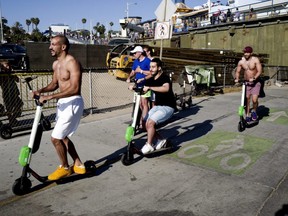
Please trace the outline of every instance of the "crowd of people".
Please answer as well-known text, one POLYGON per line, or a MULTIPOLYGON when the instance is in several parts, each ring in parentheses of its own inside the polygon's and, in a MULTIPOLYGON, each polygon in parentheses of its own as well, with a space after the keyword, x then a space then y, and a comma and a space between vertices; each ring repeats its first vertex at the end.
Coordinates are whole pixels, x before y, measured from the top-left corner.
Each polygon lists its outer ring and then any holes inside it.
MULTIPOLYGON (((235 10, 236 11, 232 13, 230 9, 227 9, 227 11, 221 11, 220 9, 216 12, 210 17, 210 21, 212 25, 215 24, 230 22, 236 21, 240 21, 242 16, 242 15, 237 7, 235 10)), ((253 7, 252 10, 253 12, 253 7)))

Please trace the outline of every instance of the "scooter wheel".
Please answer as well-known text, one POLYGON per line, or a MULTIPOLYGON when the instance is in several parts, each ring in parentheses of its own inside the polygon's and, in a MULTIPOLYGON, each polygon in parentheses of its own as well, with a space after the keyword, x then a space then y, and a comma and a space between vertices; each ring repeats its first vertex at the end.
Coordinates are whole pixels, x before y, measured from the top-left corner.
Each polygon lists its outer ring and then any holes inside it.
POLYGON ((92 172, 96 170, 96 166, 94 161, 90 160, 89 160, 85 162, 84 165, 88 173, 89 171, 89 173, 92 172))
POLYGON ((123 165, 128 166, 132 164, 133 164, 133 160, 129 160, 127 157, 127 154, 126 153, 121 156, 121 161, 123 165))
POLYGON ((41 123, 43 127, 43 129, 47 131, 51 129, 51 124, 49 120, 45 118, 43 119, 42 119, 41 123))
POLYGON ((241 120, 238 124, 238 131, 241 132, 245 130, 245 125, 241 120))
POLYGON ((1 129, 0 134, 1 132, 1 137, 4 139, 10 139, 12 135, 12 128, 11 127, 6 125, 7 126, 3 126, 1 129))
POLYGON ((26 177, 22 178, 20 178, 16 179, 12 187, 12 190, 15 195, 22 195, 26 194, 30 191, 32 184, 30 180, 26 177))

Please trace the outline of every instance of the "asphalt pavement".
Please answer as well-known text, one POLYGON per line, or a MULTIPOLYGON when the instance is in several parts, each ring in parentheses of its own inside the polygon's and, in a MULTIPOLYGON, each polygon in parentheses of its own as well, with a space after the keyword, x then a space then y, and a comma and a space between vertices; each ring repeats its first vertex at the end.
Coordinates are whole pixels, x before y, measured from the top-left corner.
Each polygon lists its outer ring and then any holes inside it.
MULTIPOLYGON (((30 215, 60 215, 139 216, 153 215, 160 216, 208 216, 212 215, 227 216, 235 215, 240 216, 255 216, 287 215, 288 203, 288 181, 287 177, 288 169, 288 135, 288 87, 269 86, 265 88, 266 97, 260 99, 259 108, 260 119, 258 124, 250 127, 241 132, 237 129, 239 120, 238 109, 240 102, 240 92, 226 93, 221 95, 200 97, 193 99, 193 106, 175 114, 171 122, 160 129, 160 133, 171 141, 174 146, 173 152, 164 152, 146 157, 135 155, 135 161, 129 166, 123 165, 120 159, 122 154, 126 152, 125 132, 131 117, 130 108, 106 113, 96 114, 86 117, 82 121, 76 134, 71 138, 75 145, 82 160, 91 160, 96 163, 97 169, 89 175, 74 175, 57 182, 46 184, 41 183, 31 175, 32 187, 30 193, 21 196, 13 195, 12 186, 16 179, 21 176, 22 169, 18 162, 19 149, 28 143, 29 133, 22 134, 9 140, 0 140, 0 158, 1 162, 0 179, 0 213, 5 216, 30 215)), ((58 166, 58 158, 50 140, 51 131, 44 131, 39 151, 33 155, 30 167, 42 176, 48 175, 58 166)), ((136 145, 141 147, 146 141, 146 133, 140 133, 135 136, 136 145)))

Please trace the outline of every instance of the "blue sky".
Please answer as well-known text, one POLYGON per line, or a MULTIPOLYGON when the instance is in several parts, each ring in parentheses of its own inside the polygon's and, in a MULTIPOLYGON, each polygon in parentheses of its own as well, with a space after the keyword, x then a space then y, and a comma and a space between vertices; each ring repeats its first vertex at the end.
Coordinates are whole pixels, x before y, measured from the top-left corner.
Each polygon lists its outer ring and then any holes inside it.
MULTIPOLYGON (((56 24, 60 23, 69 25, 72 30, 83 28, 82 19, 82 18, 86 18, 87 22, 83 27, 90 30, 90 25, 95 26, 97 22, 104 25, 110 29, 109 25, 110 21, 114 23, 113 30, 118 30, 121 28, 119 24, 119 19, 126 17, 126 11, 127 1, 129 4, 129 16, 138 16, 142 17, 142 21, 144 21, 156 18, 154 13, 158 6, 163 0, 0 0, 2 16, 8 20, 8 26, 13 26, 17 21, 21 23, 24 29, 27 30, 26 19, 29 19, 33 17, 38 17, 40 20, 38 27, 42 32, 47 29, 52 24, 56 24)), ((201 5, 207 2, 207 0, 184 0, 187 6, 192 7, 201 5)))

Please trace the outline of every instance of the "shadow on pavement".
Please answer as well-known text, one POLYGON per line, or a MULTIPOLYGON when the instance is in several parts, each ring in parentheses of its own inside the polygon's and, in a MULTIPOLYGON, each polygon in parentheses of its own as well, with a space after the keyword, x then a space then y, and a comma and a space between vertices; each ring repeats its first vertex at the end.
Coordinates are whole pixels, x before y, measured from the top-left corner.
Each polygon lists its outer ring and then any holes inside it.
MULTIPOLYGON (((182 110, 174 114, 172 118, 158 130, 166 137, 173 146, 173 148, 166 150, 156 152, 146 157, 150 157, 149 158, 161 156, 165 154, 174 152, 178 150, 181 143, 195 139, 204 135, 208 133, 212 128, 211 120, 207 120, 201 123, 197 123, 192 125, 183 127, 181 125, 192 120, 188 117, 195 115, 202 107, 198 105, 194 105, 188 109, 182 110), (177 131, 180 129, 185 130, 184 132, 180 133, 177 131)), ((68 177, 63 178, 56 181, 48 181, 37 185, 31 188, 30 193, 36 191, 40 190, 54 183, 59 184, 64 184, 80 180, 97 176, 101 174, 111 168, 113 164, 119 161, 124 153, 128 151, 126 146, 106 156, 95 161, 93 160, 85 161, 96 166, 90 169, 90 171, 85 174, 80 175, 78 174, 74 174, 68 177)), ((140 149, 144 145, 146 138, 146 132, 136 138, 137 143, 135 146, 140 149)), ((135 157, 132 164, 139 161, 146 156, 140 155, 135 157)))

